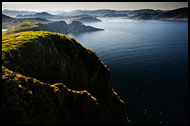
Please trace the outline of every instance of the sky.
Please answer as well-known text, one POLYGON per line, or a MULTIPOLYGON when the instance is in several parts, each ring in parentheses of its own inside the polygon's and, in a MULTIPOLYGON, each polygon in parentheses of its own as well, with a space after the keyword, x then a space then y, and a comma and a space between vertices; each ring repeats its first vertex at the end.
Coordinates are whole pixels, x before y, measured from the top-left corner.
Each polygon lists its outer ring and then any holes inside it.
POLYGON ((44 11, 63 11, 82 10, 91 10, 104 9, 123 10, 127 10, 146 9, 154 9, 169 10, 178 8, 183 7, 188 7, 188 2, 2 2, 2 10, 7 9, 12 10, 16 10, 35 11, 41 12, 44 11))

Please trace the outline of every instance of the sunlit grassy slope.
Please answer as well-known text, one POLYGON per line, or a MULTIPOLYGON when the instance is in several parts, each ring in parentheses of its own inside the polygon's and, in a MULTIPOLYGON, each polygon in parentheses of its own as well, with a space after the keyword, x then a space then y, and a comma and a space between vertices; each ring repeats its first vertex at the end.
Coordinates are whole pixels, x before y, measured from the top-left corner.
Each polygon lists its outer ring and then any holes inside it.
POLYGON ((34 25, 29 22, 26 22, 22 23, 14 27, 10 28, 6 31, 1 34, 6 35, 8 35, 9 34, 21 32, 28 31, 44 31, 45 29, 37 25, 34 25))

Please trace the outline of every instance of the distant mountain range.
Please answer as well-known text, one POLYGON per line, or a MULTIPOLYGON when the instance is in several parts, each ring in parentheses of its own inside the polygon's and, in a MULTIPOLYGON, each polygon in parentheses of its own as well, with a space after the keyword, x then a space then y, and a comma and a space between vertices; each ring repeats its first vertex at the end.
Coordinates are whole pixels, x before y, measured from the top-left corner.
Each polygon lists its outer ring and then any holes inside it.
POLYGON ((143 20, 149 20, 153 19, 160 20, 181 20, 185 21, 188 20, 188 9, 186 6, 185 8, 181 8, 177 9, 164 12, 147 13, 142 13, 131 17, 130 19, 143 20))
POLYGON ((30 11, 22 11, 12 10, 8 10, 6 9, 2 11, 2 14, 13 17, 16 17, 18 15, 23 15, 34 14, 38 12, 30 11))
POLYGON ((129 10, 111 10, 107 9, 95 10, 76 10, 68 12, 62 11, 57 11, 57 14, 52 14, 45 12, 37 12, 21 11, 7 10, 3 10, 2 13, 9 16, 16 15, 16 17, 21 18, 37 18, 50 19, 48 20, 55 19, 62 19, 69 22, 75 21, 88 22, 94 22, 101 21, 96 17, 120 17, 133 19, 144 20, 156 19, 163 20, 187 20, 188 18, 188 8, 186 7, 182 8, 181 8, 170 10, 159 10, 149 9, 129 10))
POLYGON ((60 19, 65 18, 63 16, 53 15, 46 12, 41 12, 39 13, 32 14, 26 15, 18 15, 15 17, 20 18, 37 18, 50 19, 60 19))
POLYGON ((40 13, 25 15, 18 15, 15 17, 20 18, 41 18, 51 20, 57 20, 55 19, 60 20, 58 19, 64 20, 69 23, 71 23, 73 21, 88 22, 100 22, 101 20, 96 18, 96 17, 91 16, 87 15, 83 15, 71 16, 57 15, 53 15, 46 12, 42 12, 40 13))
MULTIPOLYGON (((64 11, 57 11, 57 13, 48 11, 50 12, 49 13, 48 16, 52 16, 52 13, 54 13, 54 16, 68 17, 73 16, 85 15, 98 17, 102 17, 108 15, 122 15, 123 13, 123 17, 124 16, 128 15, 129 17, 132 16, 142 13, 149 13, 160 12, 164 12, 161 10, 146 9, 132 10, 114 10, 106 9, 102 9, 100 10, 76 10, 68 12, 64 11)), ((33 12, 25 11, 3 10, 2 13, 3 14, 14 17, 17 16, 17 17, 21 17, 25 16, 24 17, 28 16, 32 17, 36 17, 36 15, 34 14, 40 13, 38 14, 43 14, 45 13, 43 12, 33 12)), ((46 15, 48 14, 46 13, 44 14, 46 15)))
POLYGON ((107 9, 97 10, 78 10, 67 12, 59 12, 59 14, 51 14, 46 12, 34 13, 36 12, 22 11, 4 10, 3 9, 2 14, 7 14, 7 16, 13 15, 17 15, 17 18, 13 18, 9 17, 9 19, 4 16, 3 18, 7 20, 6 25, 3 20, 2 18, 3 28, 8 28, 19 24, 23 22, 26 22, 26 20, 34 24, 33 22, 37 22, 38 23, 42 22, 42 19, 45 22, 51 22, 47 20, 50 20, 55 21, 59 20, 63 20, 67 22, 68 23, 70 23, 74 21, 79 21, 84 23, 87 22, 97 22, 102 21, 97 17, 109 17, 113 18, 117 17, 133 19, 140 20, 153 20, 151 19, 158 20, 176 20, 187 21, 188 19, 188 7, 183 7, 185 8, 180 8, 166 11, 160 10, 147 9, 133 10, 111 10, 107 9))

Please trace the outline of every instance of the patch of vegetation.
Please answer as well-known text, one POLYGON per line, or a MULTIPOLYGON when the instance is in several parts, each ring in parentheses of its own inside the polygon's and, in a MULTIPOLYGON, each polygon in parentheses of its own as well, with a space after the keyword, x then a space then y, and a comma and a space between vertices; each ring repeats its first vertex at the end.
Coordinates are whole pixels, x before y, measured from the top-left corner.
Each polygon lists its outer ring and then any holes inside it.
POLYGON ((25 22, 23 23, 22 23, 14 27, 10 28, 6 31, 5 31, 1 34, 6 35, 8 35, 9 34, 21 32, 28 31, 41 31, 44 29, 38 26, 39 25, 34 25, 29 22, 25 22))
MULTIPOLYGON (((33 42, 37 41, 41 38, 46 38, 53 37, 55 40, 60 41, 61 39, 70 41, 71 43, 76 44, 80 44, 82 46, 81 44, 74 39, 67 36, 63 34, 59 33, 50 32, 46 31, 29 31, 25 32, 21 32, 13 34, 7 34, 9 35, 3 34, 2 39, 2 51, 4 52, 17 49, 19 47, 23 46, 24 43, 33 42)), ((14 29, 18 29, 18 31, 22 27, 26 28, 26 25, 28 28, 26 29, 34 28, 38 27, 36 25, 32 25, 32 24, 28 22, 26 23, 25 23, 13 28, 14 29)), ((94 53, 95 55, 95 52, 87 48, 85 49, 87 49, 89 53, 94 53)), ((14 32, 14 30, 11 31, 14 32)), ((57 45, 60 46, 62 45, 57 45)))

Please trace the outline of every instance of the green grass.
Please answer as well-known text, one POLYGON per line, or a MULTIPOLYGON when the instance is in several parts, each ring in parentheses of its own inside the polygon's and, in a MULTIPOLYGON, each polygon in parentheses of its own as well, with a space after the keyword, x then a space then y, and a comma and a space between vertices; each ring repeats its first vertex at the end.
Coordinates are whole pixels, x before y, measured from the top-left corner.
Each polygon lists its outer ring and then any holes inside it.
MULTIPOLYGON (((75 40, 74 39, 69 37, 66 35, 59 33, 50 32, 46 31, 29 31, 27 32, 21 32, 12 34, 4 35, 2 37, 2 51, 4 52, 12 50, 16 50, 17 48, 22 46, 24 43, 33 42, 37 40, 39 38, 43 38, 51 36, 56 36, 60 39, 66 39, 73 43, 74 44, 81 44, 75 40)), ((96 54, 95 53, 95 52, 87 48, 84 48, 90 53, 96 54)), ((26 24, 22 24, 21 27, 31 26, 30 25, 29 23, 24 23, 26 24)))
POLYGON ((65 38, 71 40, 71 38, 63 34, 50 32, 42 31, 31 31, 27 32, 23 32, 6 35, 3 35, 2 38, 2 51, 14 50, 23 45, 24 43, 33 42, 37 39, 41 37, 42 38, 49 37, 47 36, 53 35, 57 35, 63 38, 65 38))
POLYGON ((29 31, 39 31, 44 30, 42 28, 37 25, 34 25, 29 22, 24 22, 26 23, 22 23, 14 27, 10 28, 6 31, 1 34, 6 35, 20 32, 29 31))

